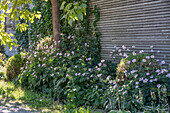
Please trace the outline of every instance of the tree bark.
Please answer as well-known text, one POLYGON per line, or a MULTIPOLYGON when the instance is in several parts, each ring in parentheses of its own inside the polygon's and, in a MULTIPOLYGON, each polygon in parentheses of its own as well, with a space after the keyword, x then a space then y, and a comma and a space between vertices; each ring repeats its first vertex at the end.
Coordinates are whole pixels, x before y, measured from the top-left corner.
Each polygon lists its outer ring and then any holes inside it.
POLYGON ((53 27, 53 40, 55 41, 57 49, 59 46, 58 45, 58 41, 61 41, 61 35, 59 34, 61 34, 60 30, 60 26, 59 13, 59 0, 51 0, 52 8, 52 13, 53 27))

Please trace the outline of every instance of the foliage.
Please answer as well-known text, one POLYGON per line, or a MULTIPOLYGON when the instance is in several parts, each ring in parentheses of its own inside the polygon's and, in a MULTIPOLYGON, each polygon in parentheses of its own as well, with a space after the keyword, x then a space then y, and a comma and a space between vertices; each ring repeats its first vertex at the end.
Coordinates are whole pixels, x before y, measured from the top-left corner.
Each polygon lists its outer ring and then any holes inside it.
MULTIPOLYGON (((37 41, 41 39, 39 38, 44 38, 44 37, 52 35, 52 9, 50 0, 46 2, 41 0, 34 0, 33 3, 34 7, 32 9, 29 7, 27 8, 33 12, 31 13, 36 12, 40 12, 41 18, 37 19, 36 17, 34 20, 36 22, 32 23, 29 23, 28 25, 28 29, 26 31, 22 32, 21 32, 18 30, 16 30, 16 34, 15 35, 18 41, 18 46, 19 44, 18 50, 25 50, 23 49, 29 50, 29 43, 32 44, 37 41)), ((21 23, 25 20, 20 20, 20 24, 21 23)))
POLYGON ((21 54, 15 54, 14 56, 10 57, 7 61, 6 65, 5 66, 5 70, 6 68, 5 72, 6 76, 5 74, 7 80, 10 80, 11 81, 18 77, 18 76, 20 73, 20 67, 22 67, 23 66, 25 62, 24 59, 23 59, 21 54))
MULTIPOLYGON (((158 88, 158 89, 163 85, 162 78, 170 79, 169 78, 168 73, 168 69, 162 67, 161 65, 165 64, 165 60, 160 63, 156 62, 155 57, 153 54, 143 54, 144 50, 139 51, 139 53, 136 51, 130 50, 124 46, 121 47, 117 47, 116 50, 113 50, 113 58, 115 58, 115 54, 117 56, 122 56, 126 57, 122 59, 119 65, 118 63, 117 74, 117 79, 115 80, 111 80, 111 87, 108 91, 112 96, 108 97, 108 100, 105 105, 107 110, 108 109, 114 109, 129 110, 135 112, 142 111, 144 105, 151 105, 150 101, 153 101, 151 97, 151 92, 159 92, 153 89, 158 88), (122 51, 126 53, 122 54, 122 51)), ((157 100, 153 100, 157 102, 158 102, 158 98, 155 99, 157 100)), ((167 97, 164 98, 167 99, 167 97)))
MULTIPOLYGON (((63 37, 63 41, 68 41, 71 43, 62 43, 62 52, 60 49, 56 49, 54 43, 52 46, 50 38, 42 39, 37 45, 38 45, 36 49, 34 49, 35 45, 29 47, 32 48, 25 58, 27 58, 26 67, 25 65, 19 79, 22 85, 27 86, 31 89, 35 89, 43 92, 44 93, 49 94, 58 99, 62 99, 63 102, 71 104, 75 106, 88 105, 92 105, 97 107, 101 106, 102 95, 102 91, 108 88, 104 81, 109 73, 107 70, 107 66, 103 59, 100 63, 96 58, 96 53, 92 48, 97 48, 93 42, 91 37, 86 37, 87 44, 83 38, 79 38, 74 36, 70 36, 68 37, 63 37), (69 48, 73 46, 75 48, 69 48), (99 65, 96 68, 95 65, 99 65), (70 100, 69 102, 65 100, 70 100)), ((95 38, 92 39, 95 40, 95 38)))
POLYGON ((83 1, 76 1, 69 3, 68 3, 65 1, 63 1, 61 5, 60 10, 63 10, 62 18, 60 19, 65 19, 65 23, 69 22, 67 23, 72 26, 73 22, 76 21, 83 21, 84 17, 85 14, 86 16, 86 10, 87 6, 86 4, 86 0, 81 0, 83 1))
POLYGON ((1 22, 0 25, 0 32, 1 30, 0 34, 1 44, 8 45, 6 46, 10 47, 10 50, 12 50, 12 45, 16 46, 17 44, 15 39, 11 39, 14 35, 10 33, 7 33, 5 30, 6 25, 11 21, 13 21, 15 19, 16 21, 20 19, 19 18, 23 19, 27 22, 26 23, 22 23, 23 24, 18 23, 16 28, 21 30, 21 32, 25 30, 26 30, 28 25, 26 24, 27 23, 29 19, 31 23, 33 23, 35 18, 40 18, 40 15, 35 13, 39 13, 37 12, 33 13, 33 14, 27 9, 21 9, 22 6, 26 4, 30 4, 33 2, 30 0, 16 0, 8 1, 10 0, 6 0, 4 1, 0 1, 0 9, 2 12, 0 15, 1 22), (5 22, 5 18, 8 17, 9 19, 7 23, 5 22), (12 7, 9 7, 9 5, 11 5, 12 3, 12 7))
POLYGON ((118 110, 112 110, 108 113, 131 113, 130 111, 126 111, 122 110, 124 111, 118 110))

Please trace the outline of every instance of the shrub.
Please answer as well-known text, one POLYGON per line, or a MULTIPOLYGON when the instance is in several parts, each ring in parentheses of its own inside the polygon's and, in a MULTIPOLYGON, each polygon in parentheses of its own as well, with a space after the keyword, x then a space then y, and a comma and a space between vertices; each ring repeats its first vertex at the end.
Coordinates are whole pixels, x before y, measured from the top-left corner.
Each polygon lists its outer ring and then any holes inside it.
POLYGON ((0 65, 4 66, 4 62, 6 58, 6 55, 2 53, 0 53, 0 65))
MULTIPOLYGON (((52 45, 47 47, 48 43, 42 44, 42 41, 41 41, 35 45, 42 45, 34 50, 30 50, 27 54, 26 58, 27 58, 26 64, 23 68, 21 75, 19 76, 19 80, 21 84, 29 88, 41 91, 54 97, 61 100, 61 102, 74 104, 76 106, 88 105, 92 105, 96 107, 102 107, 103 93, 107 88, 108 83, 104 80, 108 77, 109 79, 114 77, 113 73, 109 76, 111 69, 113 72, 114 68, 112 63, 108 63, 103 60, 96 59, 96 52, 91 50, 89 46, 93 47, 96 45, 84 43, 84 39, 76 38, 69 36, 69 38, 66 37, 62 40, 66 42, 69 40, 69 43, 65 43, 69 46, 66 46, 64 42, 61 50, 55 48, 55 43, 52 45), (109 67, 106 65, 109 64, 109 67), (113 69, 109 68, 112 67, 113 69)), ((86 38, 87 42, 92 39, 90 38, 86 38)), ((33 49, 34 44, 32 47, 30 45, 30 49, 33 49)), ((47 42, 49 41, 44 41, 47 42)))
MULTIPOLYGON (((132 51, 127 48, 123 45, 121 49, 120 47, 113 51, 114 52, 113 57, 118 56, 123 57, 118 65, 117 70, 117 76, 116 80, 111 80, 111 85, 112 87, 107 91, 111 94, 107 102, 105 103, 109 102, 106 104, 106 108, 110 109, 114 109, 129 110, 135 112, 142 110, 143 110, 143 105, 149 105, 153 104, 150 102, 155 101, 157 104, 160 99, 160 97, 158 100, 157 96, 154 101, 152 97, 151 99, 151 93, 154 92, 159 93, 158 90, 154 90, 160 88, 165 83, 161 80, 165 78, 169 80, 170 77, 168 73, 169 71, 164 65, 164 67, 161 65, 165 64, 165 61, 161 61, 161 63, 160 63, 155 60, 155 56, 152 54, 146 54, 142 53, 145 52, 142 50, 138 52, 136 51, 132 51), (123 50, 124 54, 121 54, 123 50)), ((162 101, 166 100, 168 98, 164 96, 164 100, 163 100, 159 103, 164 103, 162 101)), ((159 107, 167 107, 167 105, 160 104, 162 105, 159 107)))
POLYGON ((5 71, 6 75, 5 73, 6 79, 11 81, 18 77, 18 76, 20 73, 20 69, 24 64, 25 63, 23 59, 21 54, 15 54, 15 55, 11 57, 8 59, 6 64, 5 67, 6 70, 5 71))

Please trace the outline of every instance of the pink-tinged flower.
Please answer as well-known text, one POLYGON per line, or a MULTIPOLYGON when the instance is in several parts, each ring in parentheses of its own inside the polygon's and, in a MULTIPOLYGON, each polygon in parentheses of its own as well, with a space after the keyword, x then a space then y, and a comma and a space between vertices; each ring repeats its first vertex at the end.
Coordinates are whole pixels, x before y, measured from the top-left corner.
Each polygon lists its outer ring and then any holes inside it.
POLYGON ((137 102, 140 103, 140 100, 138 98, 137 102))
POLYGON ((143 62, 146 62, 146 59, 142 59, 143 62))
POLYGON ((79 66, 75 65, 75 69, 76 68, 79 66))
POLYGON ((52 78, 54 75, 55 74, 51 74, 52 78))
POLYGON ((117 85, 115 85, 114 84, 113 89, 116 89, 117 87, 117 85))
POLYGON ((140 83, 138 82, 134 83, 137 85, 140 83))
POLYGON ((91 71, 91 68, 89 68, 88 71, 91 71))
POLYGON ((147 83, 148 79, 146 77, 143 81, 143 83, 147 83))
POLYGON ((146 73, 147 76, 151 75, 149 74, 151 73, 146 73))
POLYGON ((119 49, 118 52, 121 52, 121 49, 119 49))
POLYGON ((155 78, 154 81, 157 81, 157 78, 155 78))
POLYGON ((127 70, 125 70, 124 73, 127 73, 127 70))
POLYGON ((53 69, 56 70, 58 68, 56 67, 53 69))
POLYGON ((127 64, 130 64, 131 62, 132 61, 128 61, 127 64))
POLYGON ((68 38, 69 40, 71 37, 71 35, 69 35, 68 38))
POLYGON ((79 76, 81 73, 78 73, 79 76))
POLYGON ((150 83, 154 82, 152 81, 154 80, 150 80, 150 83))
POLYGON ((119 53, 119 56, 122 56, 122 53, 119 53))
POLYGON ((67 57, 69 57, 71 55, 68 53, 67 57))
POLYGON ((131 53, 135 56, 136 56, 136 53, 134 52, 131 53))
POLYGON ((98 66, 102 66, 102 63, 99 63, 98 66))
POLYGON ((89 76, 92 77, 93 77, 93 75, 89 76))
POLYGON ((101 60, 101 63, 105 62, 105 60, 101 60))
POLYGON ((136 70, 132 70, 131 73, 132 74, 136 72, 136 70))
POLYGON ((137 78, 138 76, 138 74, 137 74, 133 77, 137 78))
POLYGON ((161 60, 161 64, 165 64, 165 63, 164 59, 162 62, 161 60))
POLYGON ((114 84, 116 84, 115 80, 113 83, 114 84))
POLYGON ((155 58, 155 56, 153 55, 151 55, 151 58, 155 58))
POLYGON ((100 69, 102 68, 97 68, 98 71, 102 70, 100 69))
POLYGON ((136 59, 133 59, 132 62, 135 63, 136 61, 136 59))
POLYGON ((133 48, 135 48, 134 44, 132 47, 133 48))
POLYGON ((162 73, 167 72, 167 70, 166 69, 162 69, 161 72, 162 73))
POLYGON ((89 62, 91 59, 92 58, 88 58, 89 62))
POLYGON ((24 68, 25 67, 21 67, 20 70, 23 70, 24 68))
POLYGON ((123 95, 127 93, 127 90, 123 92, 123 95))
POLYGON ((70 74, 66 74, 66 77, 70 76, 68 75, 70 74))
POLYGON ((83 73, 82 76, 85 76, 85 73, 83 73))
POLYGON ((72 51, 72 54, 74 54, 74 51, 72 51))
POLYGON ((113 80, 112 80, 108 83, 112 84, 113 82, 113 80))
POLYGON ((155 72, 159 73, 160 71, 158 68, 155 72))
POLYGON ((96 76, 101 77, 102 74, 99 74, 96 76))
POLYGON ((169 73, 165 76, 168 78, 170 78, 170 73, 169 73))
POLYGON ((156 86, 159 88, 162 86, 159 84, 156 86))
POLYGON ((143 53, 144 51, 145 50, 141 50, 140 52, 139 50, 139 53, 143 53))
POLYGON ((128 58, 128 56, 125 52, 123 56, 127 58, 128 58))
POLYGON ((117 79, 117 82, 121 81, 119 80, 121 79, 117 79))
POLYGON ((63 53, 59 53, 60 57, 62 54, 63 53))
POLYGON ((126 47, 123 45, 122 46, 122 47, 125 51, 126 47))
POLYGON ((105 79, 109 80, 111 76, 110 75, 106 77, 108 78, 105 79))
POLYGON ((153 76, 150 76, 150 78, 153 78, 153 76))
POLYGON ((37 66, 40 67, 40 64, 37 66))
POLYGON ((150 56, 146 56, 146 59, 150 59, 150 56))
POLYGON ((79 75, 77 74, 79 73, 75 73, 75 76, 79 75))

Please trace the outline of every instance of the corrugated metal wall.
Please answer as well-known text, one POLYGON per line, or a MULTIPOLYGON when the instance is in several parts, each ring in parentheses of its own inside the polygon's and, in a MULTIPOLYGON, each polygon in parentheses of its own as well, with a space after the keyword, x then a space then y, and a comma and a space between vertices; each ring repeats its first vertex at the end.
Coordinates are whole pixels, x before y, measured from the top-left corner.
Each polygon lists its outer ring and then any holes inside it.
MULTIPOLYGON (((91 0, 90 6, 98 5, 97 6, 100 10, 100 20, 98 23, 98 28, 102 35, 101 36, 101 43, 102 49, 101 53, 103 58, 109 60, 111 60, 110 53, 114 48, 114 46, 119 46, 124 45, 130 47, 135 44, 136 48, 137 49, 141 49, 145 50, 150 51, 150 46, 153 45, 153 49, 156 55, 156 59, 157 58, 167 59, 165 60, 169 65, 170 63, 170 0, 91 0), (160 50, 160 53, 157 53, 158 50, 160 50)), ((91 21, 95 18, 91 17, 91 21)))

